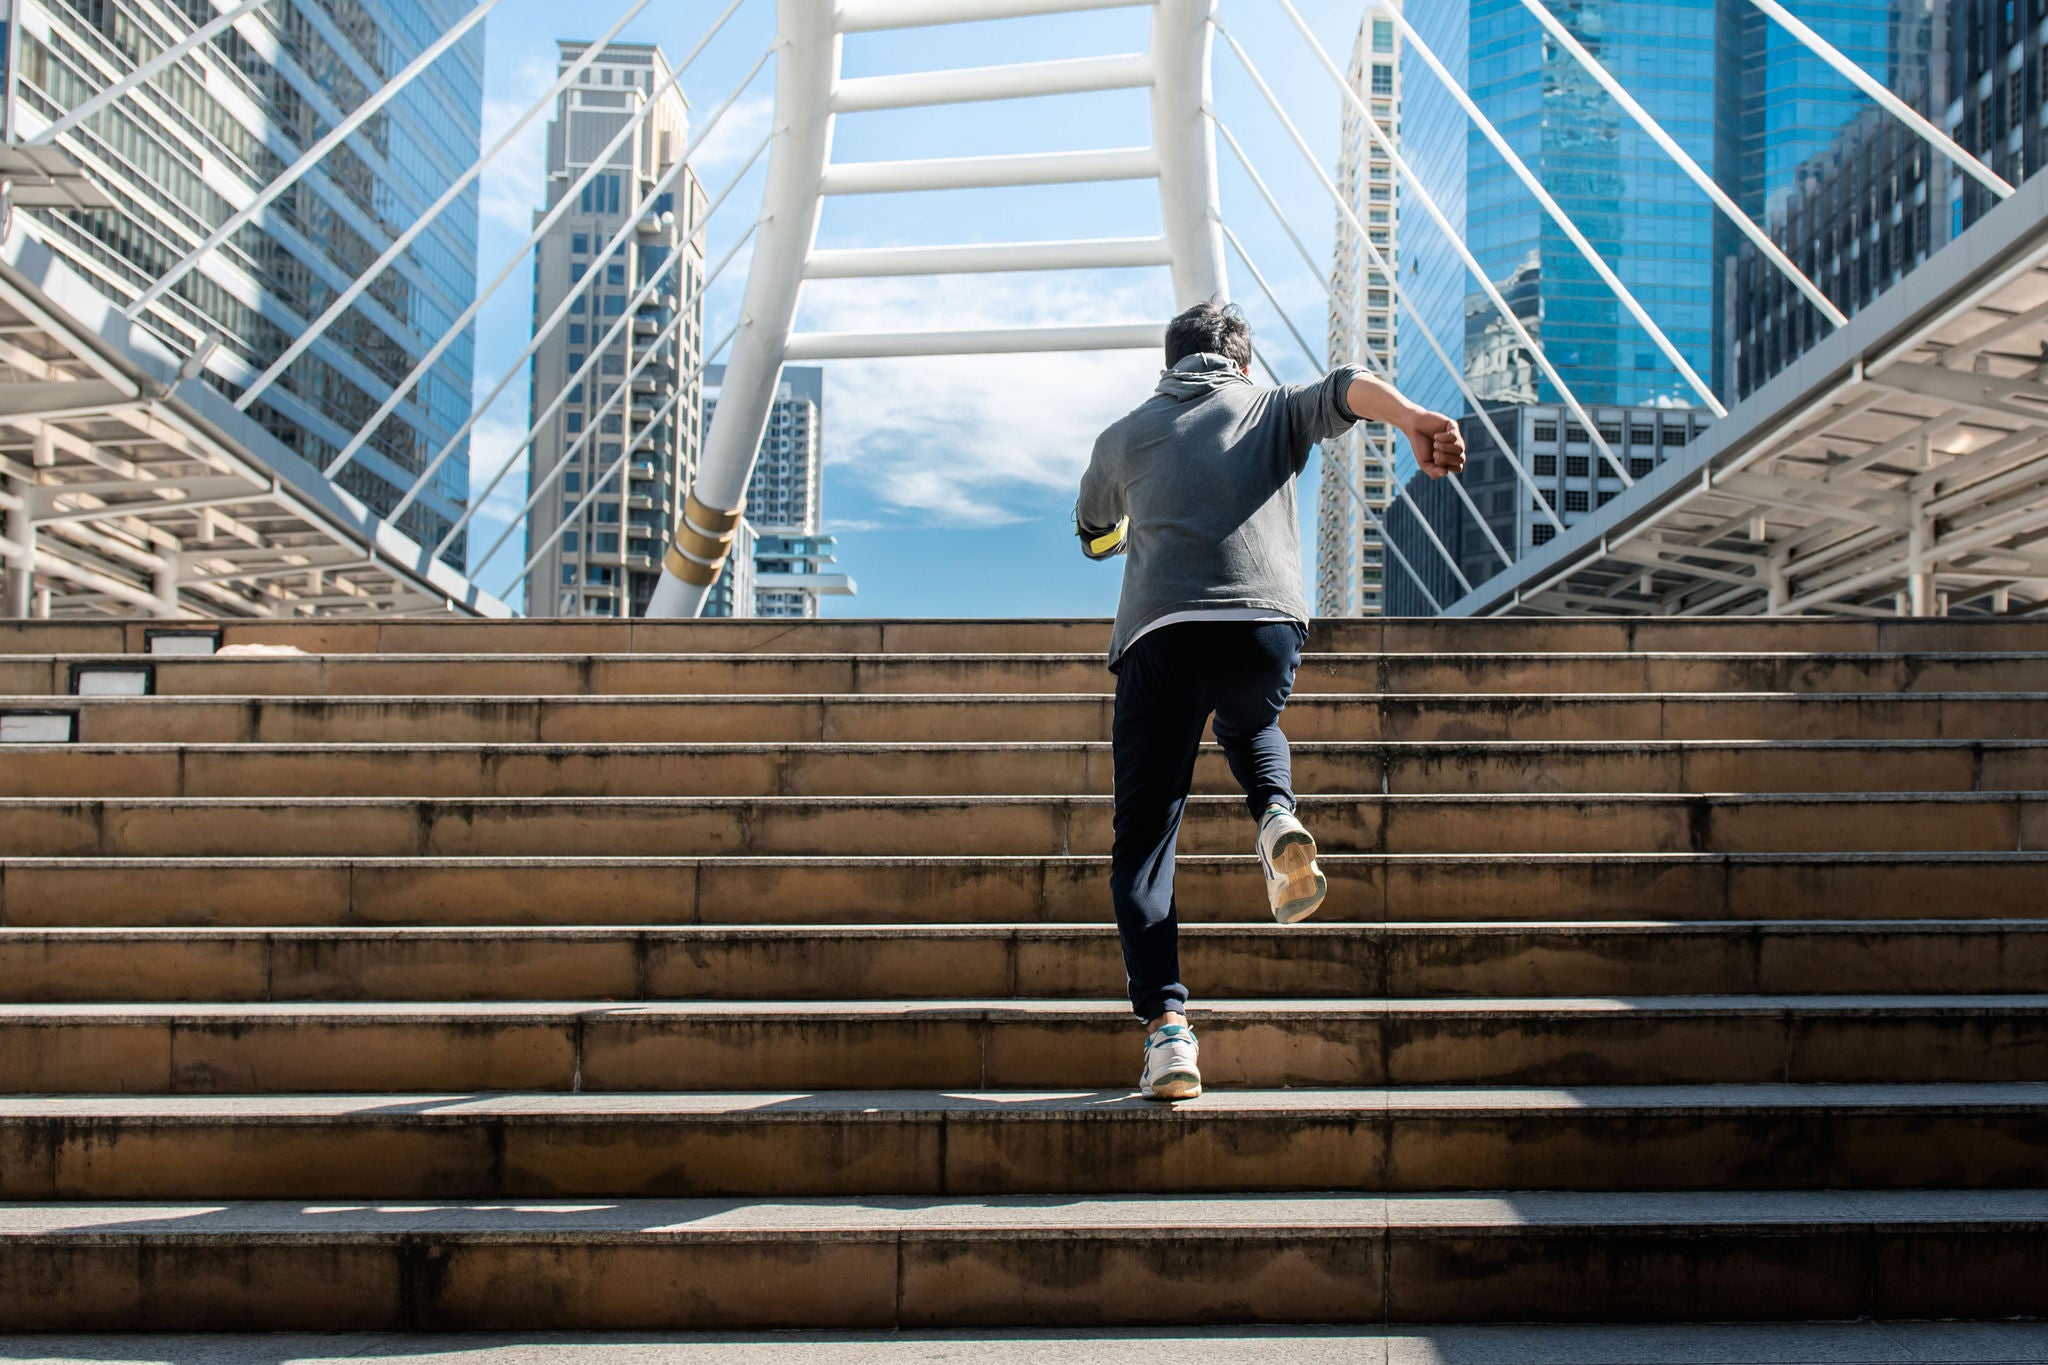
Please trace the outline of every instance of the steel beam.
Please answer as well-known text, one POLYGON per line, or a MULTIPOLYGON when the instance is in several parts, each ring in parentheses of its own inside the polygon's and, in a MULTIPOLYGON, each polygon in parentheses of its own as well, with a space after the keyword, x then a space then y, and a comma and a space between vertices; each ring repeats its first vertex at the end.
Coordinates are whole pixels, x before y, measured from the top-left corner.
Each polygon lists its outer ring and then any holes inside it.
POLYGON ((1165 237, 977 244, 951 246, 818 249, 810 254, 804 271, 808 279, 878 278, 948 274, 1101 269, 1168 265, 1172 257, 1165 237))
POLYGON ((974 68, 916 72, 839 80, 831 93, 831 112, 839 114, 1150 87, 1153 83, 1152 64, 1144 54, 1073 58, 974 68))
POLYGON ((1211 54, 1215 0, 1157 0, 1151 18, 1151 59, 1155 73, 1151 101, 1153 139, 1164 230, 1171 254, 1176 311, 1209 299, 1226 300, 1229 295, 1222 234, 1214 131, 1205 114, 1212 102, 1211 54))
POLYGON ((1151 147, 916 160, 853 162, 822 167, 813 194, 836 195, 900 193, 977 188, 996 188, 1149 179, 1159 174, 1158 158, 1151 147))
MULTIPOLYGON (((1000 329, 887 333, 800 333, 788 337, 783 355, 790 361, 954 355, 978 355, 1158 348, 1163 344, 1164 323, 1135 323, 1127 324, 1026 327, 1000 329)), ((724 410, 726 400, 722 389, 718 411, 724 410)))

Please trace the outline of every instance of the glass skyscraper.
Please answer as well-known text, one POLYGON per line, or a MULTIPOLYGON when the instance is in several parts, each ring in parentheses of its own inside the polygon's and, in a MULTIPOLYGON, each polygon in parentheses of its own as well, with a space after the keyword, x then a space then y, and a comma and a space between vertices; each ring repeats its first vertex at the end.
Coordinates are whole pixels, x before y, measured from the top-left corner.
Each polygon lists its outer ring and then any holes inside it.
MULTIPOLYGON (((1678 166, 1516 0, 1473 0, 1469 14, 1470 87, 1476 101, 1700 375, 1725 399, 1726 259, 1735 252, 1736 232, 1678 166)), ((1754 216, 1790 186, 1795 169, 1868 103, 1848 83, 1743 0, 1554 0, 1551 10, 1698 164, 1754 216)), ((1476 128, 1467 131, 1467 238, 1489 275, 1576 395, 1587 404, 1692 404, 1698 398, 1476 128)), ((1475 389, 1486 402, 1554 402, 1555 386, 1534 369, 1491 303, 1475 288, 1465 296, 1465 366, 1475 389)), ((1880 79, 1886 72, 1886 0, 1842 0, 1829 6, 1801 6, 1801 17, 1880 79)))
MULTIPOLYGON (((118 305, 127 306, 458 20, 468 7, 457 0, 276 0, 57 139, 114 207, 90 210, 33 209, 33 231, 118 305)), ((206 382, 238 396, 476 159, 480 143, 483 29, 478 26, 136 319, 183 355, 215 345, 205 363, 206 382)), ((478 208, 472 185, 249 407, 249 415, 317 468, 335 457, 475 297, 478 208)), ((5 87, 9 135, 29 138, 217 13, 205 0, 160 7, 131 0, 15 0, 5 87)), ((336 479, 375 513, 391 508, 470 411, 473 346, 465 331, 336 479)), ((468 453, 458 448, 400 522, 409 535, 431 547, 460 515, 469 498, 468 453)), ((458 537, 447 556, 460 566, 466 550, 458 537)))
MULTIPOLYGON (((1452 365, 1462 367, 1466 271, 1451 242, 1422 208, 1404 178, 1398 193, 1397 234, 1401 252, 1400 280, 1407 304, 1396 306, 1396 379, 1402 391, 1432 410, 1457 415, 1465 403, 1452 373, 1425 339, 1424 328, 1441 344, 1452 365)), ((1468 117, 1411 45, 1403 43, 1400 82, 1403 99, 1402 155, 1457 233, 1465 232, 1468 117)), ((1403 12, 1418 35, 1459 83, 1469 85, 1469 6, 1462 2, 1406 5, 1403 12)), ((1397 478, 1404 480, 1416 471, 1405 441, 1397 441, 1397 478)))

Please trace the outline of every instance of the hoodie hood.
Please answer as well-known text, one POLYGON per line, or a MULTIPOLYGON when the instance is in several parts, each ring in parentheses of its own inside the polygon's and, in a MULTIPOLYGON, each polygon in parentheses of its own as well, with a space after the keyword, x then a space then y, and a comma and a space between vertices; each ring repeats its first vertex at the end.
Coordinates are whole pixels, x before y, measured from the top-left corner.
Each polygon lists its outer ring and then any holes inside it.
POLYGON ((1197 353, 1184 357, 1171 368, 1163 371, 1154 392, 1182 401, 1201 397, 1231 383, 1250 383, 1249 378, 1227 357, 1214 353, 1197 353))

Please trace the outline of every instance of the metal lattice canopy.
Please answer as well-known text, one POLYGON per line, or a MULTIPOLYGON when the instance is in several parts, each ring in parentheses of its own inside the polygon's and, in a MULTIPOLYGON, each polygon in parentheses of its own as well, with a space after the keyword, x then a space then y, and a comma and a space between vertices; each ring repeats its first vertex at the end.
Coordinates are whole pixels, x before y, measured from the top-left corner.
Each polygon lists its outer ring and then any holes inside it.
POLYGON ((1448 606, 1451 613, 1734 614, 1817 610, 1885 615, 1971 609, 2026 612, 2048 603, 2048 182, 2037 176, 1701 435, 1692 446, 1589 519, 1448 606))
MULTIPOLYGON (((17 492, 0 493, 8 556, 31 555, 51 615, 135 614, 209 617, 437 613, 509 616, 508 610, 320 475, 212 388, 33 238, 15 232, 0 251, 0 469, 17 492)), ((29 602, 10 602, 11 615, 29 615, 29 602)))

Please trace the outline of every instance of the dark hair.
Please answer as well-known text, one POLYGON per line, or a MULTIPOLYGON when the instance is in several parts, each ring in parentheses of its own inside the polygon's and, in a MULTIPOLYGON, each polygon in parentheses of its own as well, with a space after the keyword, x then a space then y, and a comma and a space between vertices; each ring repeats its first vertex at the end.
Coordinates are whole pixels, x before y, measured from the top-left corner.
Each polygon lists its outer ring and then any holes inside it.
POLYGON ((1207 352, 1222 355, 1241 368, 1249 365, 1251 354, 1249 322, 1236 304, 1219 304, 1213 299, 1193 306, 1172 319, 1165 330, 1165 359, 1169 369, 1188 355, 1207 352))

